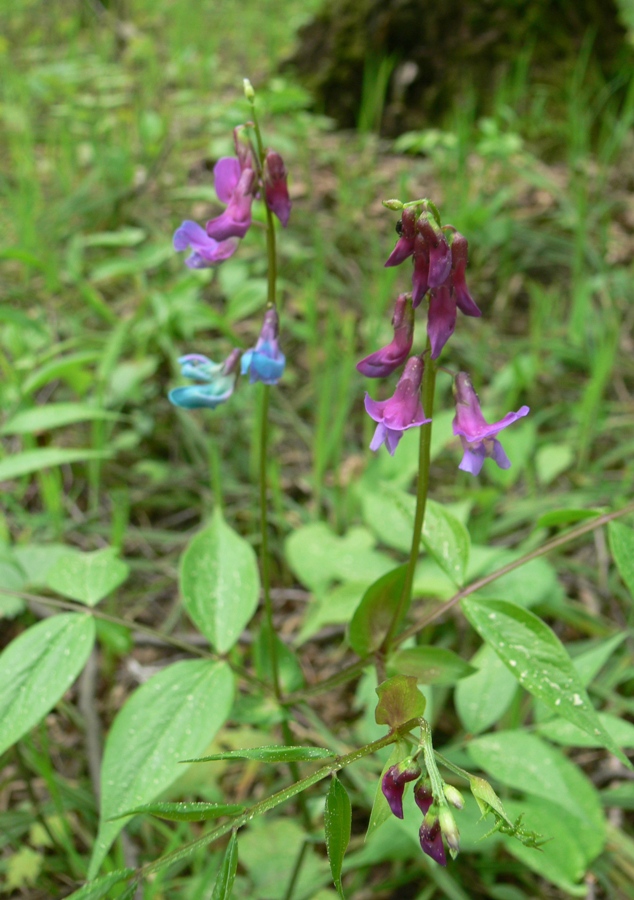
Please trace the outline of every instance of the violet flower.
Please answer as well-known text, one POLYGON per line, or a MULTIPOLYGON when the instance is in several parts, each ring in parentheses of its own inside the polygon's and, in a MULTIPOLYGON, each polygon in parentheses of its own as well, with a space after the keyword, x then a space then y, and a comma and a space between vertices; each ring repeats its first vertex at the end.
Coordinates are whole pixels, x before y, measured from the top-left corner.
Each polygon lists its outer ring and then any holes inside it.
POLYGON ((417 779, 421 773, 421 767, 412 757, 408 757, 401 762, 390 767, 382 777, 381 788, 393 814, 399 819, 403 819, 403 796, 406 784, 417 779))
POLYGON ((252 167, 241 168, 239 159, 231 157, 224 157, 219 160, 214 168, 214 179, 216 192, 220 201, 228 204, 225 210, 222 214, 206 223, 206 231, 209 237, 222 241, 232 237, 243 238, 251 225, 252 217, 251 208, 256 187, 256 175, 252 167))
POLYGON ((430 258, 428 245, 423 237, 417 233, 414 242, 413 260, 414 268, 412 278, 412 303, 414 310, 418 307, 420 303, 429 289, 429 280, 430 258))
POLYGON ((238 246, 238 239, 230 238, 220 242, 208 236, 205 230, 200 225, 193 221, 185 220, 174 233, 173 240, 173 246, 176 251, 184 251, 191 247, 192 252, 185 262, 188 267, 194 269, 200 269, 214 266, 228 259, 236 250, 238 246))
POLYGON ((287 182, 287 172, 282 158, 279 153, 269 150, 265 156, 263 175, 265 201, 267 206, 277 217, 284 228, 287 226, 292 205, 290 200, 287 182))
POLYGON ((482 316, 480 310, 471 296, 466 284, 465 273, 468 260, 468 241, 463 235, 456 231, 452 237, 451 243, 452 265, 452 283, 456 298, 456 304, 463 314, 474 317, 482 316))
POLYGON ((474 390, 468 374, 461 372, 455 378, 454 390, 456 401, 456 415, 453 421, 453 434, 460 436, 464 452, 459 468, 474 475, 479 475, 486 457, 493 458, 500 468, 508 469, 511 464, 496 436, 503 429, 529 413, 529 406, 523 406, 516 412, 510 412, 499 421, 491 424, 487 423, 482 414, 478 397, 474 390))
POLYGON ((181 374, 185 377, 201 383, 189 386, 179 387, 170 391, 168 396, 171 403, 182 408, 191 409, 204 407, 214 409, 229 398, 234 391, 237 378, 236 365, 240 355, 240 349, 234 349, 227 359, 222 363, 216 364, 201 354, 189 354, 179 358, 178 362, 181 366, 181 374))
POLYGON ((415 356, 409 359, 392 397, 384 401, 374 401, 367 392, 364 400, 366 412, 378 423, 370 447, 374 452, 384 443, 392 456, 405 430, 431 422, 425 415, 420 398, 420 389, 424 368, 422 358, 415 356))
POLYGON ((446 856, 443 842, 440 822, 435 807, 431 807, 426 814, 420 827, 419 836, 421 847, 424 853, 431 858, 441 866, 446 866, 446 856))
POLYGON ((456 321, 456 296, 448 286, 444 285, 431 290, 429 305, 427 330, 431 346, 431 359, 437 359, 447 341, 454 332, 456 321))
POLYGON ((416 216, 416 209, 412 207, 402 209, 402 216, 397 225, 397 231, 399 238, 393 250, 385 264, 385 267, 392 267, 400 264, 406 259, 414 253, 414 247, 416 216))
POLYGON ((260 334, 255 346, 242 354, 241 371, 243 375, 249 374, 250 384, 259 381, 271 385, 277 384, 283 373, 285 366, 285 355, 279 350, 278 341, 279 320, 276 309, 272 307, 266 310, 260 334))
POLYGON ((389 344, 361 360, 356 366, 357 370, 367 377, 374 378, 385 377, 391 374, 404 363, 412 347, 414 330, 414 314, 409 294, 400 294, 396 302, 392 322, 394 330, 394 337, 389 344))
POLYGON ((418 781, 414 789, 414 798, 417 805, 424 815, 428 812, 433 802, 433 795, 430 782, 428 778, 423 778, 418 781))
POLYGON ((429 252, 429 263, 428 284, 431 289, 444 284, 451 271, 452 257, 451 249, 442 230, 431 213, 423 213, 416 222, 416 230, 426 242, 429 252))

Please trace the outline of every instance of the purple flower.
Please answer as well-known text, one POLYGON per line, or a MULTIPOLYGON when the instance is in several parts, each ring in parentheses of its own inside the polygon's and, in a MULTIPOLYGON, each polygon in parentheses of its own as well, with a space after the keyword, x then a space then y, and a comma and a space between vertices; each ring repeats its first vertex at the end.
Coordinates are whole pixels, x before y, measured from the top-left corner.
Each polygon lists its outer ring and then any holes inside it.
POLYGON ((292 205, 290 200, 287 183, 287 172, 282 157, 274 151, 269 150, 265 157, 263 174, 265 201, 268 208, 277 216, 283 227, 287 226, 292 205))
POLYGON ((429 274, 430 262, 429 249, 427 243, 421 235, 417 234, 414 241, 414 254, 413 261, 414 267, 412 279, 412 303, 414 310, 418 307, 420 303, 429 289, 429 274))
POLYGON ((428 778, 423 778, 415 785, 414 792, 414 798, 417 805, 424 815, 428 812, 433 802, 433 794, 431 789, 431 785, 428 778))
POLYGON ((431 347, 431 356, 433 360, 439 356, 445 344, 454 332, 456 321, 456 299, 454 294, 448 286, 444 285, 431 290, 429 305, 427 329, 431 347))
POLYGON ((442 230, 431 213, 423 213, 416 222, 416 229, 428 246, 429 254, 429 261, 428 284, 431 289, 444 284, 451 271, 452 257, 451 249, 442 230))
POLYGON ((415 208, 411 207, 403 209, 402 213, 402 217, 397 226, 397 231, 399 238, 393 250, 385 264, 385 267, 392 267, 400 264, 411 255, 414 251, 416 212, 415 208))
POLYGON ((402 294, 397 298, 392 323, 394 330, 394 336, 392 341, 386 346, 362 359, 356 366, 357 370, 367 377, 385 377, 391 374, 404 363, 410 351, 413 342, 414 324, 414 314, 409 294, 402 294))
POLYGON ((250 167, 241 168, 240 161, 232 157, 225 157, 220 159, 214 168, 215 189, 220 200, 228 204, 224 212, 219 216, 207 222, 206 229, 208 236, 220 241, 233 237, 243 238, 251 224, 252 218, 251 209, 256 183, 255 171, 250 167))
POLYGON ((182 408, 191 409, 204 407, 214 409, 229 398, 234 391, 237 378, 237 374, 234 370, 240 355, 240 349, 234 349, 227 359, 222 363, 216 364, 201 354, 189 354, 180 358, 181 374, 185 377, 201 383, 193 385, 176 388, 169 392, 169 399, 171 403, 182 408))
POLYGON ((453 235, 451 242, 452 266, 452 282, 458 308, 466 315, 476 317, 482 316, 480 310, 471 296, 466 284, 465 273, 468 260, 468 241, 463 235, 456 231, 453 235))
POLYGON ((446 857, 442 837, 440 822, 434 806, 426 814, 420 827, 419 836, 421 847, 424 853, 429 856, 436 862, 442 866, 446 866, 446 857))
POLYGON ((393 455, 404 431, 410 428, 429 423, 431 419, 426 418, 420 398, 420 389, 423 373, 423 361, 419 356, 409 358, 392 398, 384 401, 375 401, 366 392, 365 399, 365 407, 370 417, 378 423, 370 447, 374 452, 378 449, 384 442, 389 453, 393 455))
POLYGON ((469 375, 461 371, 455 378, 454 390, 456 401, 456 415, 453 421, 453 434, 460 436, 464 452, 459 468, 478 476, 486 457, 493 458, 500 468, 508 469, 511 464, 496 436, 501 430, 529 413, 529 407, 523 406, 516 412, 511 412, 498 422, 489 425, 485 420, 481 411, 478 397, 474 390, 469 375))
POLYGON ((283 373, 285 366, 285 355, 279 350, 278 341, 279 322, 276 309, 272 307, 266 310, 260 334, 255 346, 243 354, 241 364, 241 371, 243 375, 249 374, 250 383, 261 382, 272 385, 277 384, 283 373))
POLYGON ((382 779, 381 788, 393 814, 403 820, 403 796, 406 783, 410 782, 418 778, 421 773, 421 767, 412 757, 408 757, 400 763, 392 766, 387 770, 382 779))
POLYGON ((238 242, 234 237, 220 242, 208 236, 202 226, 190 220, 185 220, 174 233, 173 240, 173 246, 176 251, 183 251, 191 247, 192 253, 185 261, 187 266, 194 269, 208 268, 226 260, 237 250, 238 242))

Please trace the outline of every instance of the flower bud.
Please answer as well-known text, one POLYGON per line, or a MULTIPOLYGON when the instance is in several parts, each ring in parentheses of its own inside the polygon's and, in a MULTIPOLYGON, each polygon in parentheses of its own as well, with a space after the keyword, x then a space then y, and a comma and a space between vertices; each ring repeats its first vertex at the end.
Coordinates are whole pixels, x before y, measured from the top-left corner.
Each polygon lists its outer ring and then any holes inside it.
POLYGON ((253 102, 255 98, 255 91, 249 79, 244 77, 243 81, 243 85, 244 93, 246 98, 249 102, 253 102))
POLYGON ((433 795, 430 782, 428 778, 423 778, 418 781, 414 789, 414 798, 417 805, 425 816, 433 803, 433 795))
POLYGON ((291 202, 289 196, 287 181, 287 172, 282 158, 279 153, 269 150, 265 157, 263 174, 264 180, 265 201, 267 206, 279 219, 283 227, 287 227, 291 209, 291 202))
POLYGON ((448 845, 453 857, 459 852, 460 847, 459 832, 453 815, 447 806, 443 806, 440 810, 439 815, 440 830, 448 845))
POLYGON ((381 788, 393 814, 398 818, 403 819, 403 795, 406 783, 416 780, 421 775, 421 766, 411 757, 406 757, 401 763, 391 766, 383 776, 381 788))
POLYGON ((395 211, 399 211, 403 208, 403 204, 400 200, 396 199, 390 199, 382 201, 383 206, 391 210, 395 211))
POLYGON ((431 213, 423 213, 416 222, 416 228, 419 235, 424 239, 429 251, 429 267, 428 282, 430 289, 444 284, 450 273, 452 260, 451 249, 443 232, 431 213))
POLYGON ((440 865, 446 866, 446 858, 441 829, 436 806, 432 807, 425 816, 419 832, 419 838, 422 851, 440 865))
POLYGON ((453 786, 448 784, 444 784, 444 791, 445 797, 449 803, 457 809, 461 811, 464 807, 464 799, 461 793, 453 786))

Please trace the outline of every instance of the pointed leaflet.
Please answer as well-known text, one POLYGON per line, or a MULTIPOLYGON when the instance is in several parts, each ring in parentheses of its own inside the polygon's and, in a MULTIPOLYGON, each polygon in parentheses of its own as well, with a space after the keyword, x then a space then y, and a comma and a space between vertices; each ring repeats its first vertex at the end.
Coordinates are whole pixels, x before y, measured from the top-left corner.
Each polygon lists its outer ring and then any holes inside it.
POLYGON ((193 539, 183 556, 180 577, 180 586, 186 610, 202 633, 219 653, 226 653, 235 643, 257 608, 260 584, 256 556, 250 544, 234 531, 225 521, 220 510, 216 509, 210 524, 193 539))
POLYGON ((332 751, 318 747, 275 745, 228 751, 207 756, 194 760, 186 760, 190 762, 202 762, 233 759, 243 759, 254 760, 271 763, 313 760, 331 757, 335 755, 332 751))
POLYGON ((426 705, 426 699, 417 686, 415 676, 395 675, 377 686, 376 691, 379 698, 375 712, 376 723, 389 725, 392 730, 414 718, 423 716, 426 705))
POLYGON ((232 705, 234 684, 232 672, 226 664, 207 660, 188 660, 169 665, 140 687, 128 700, 115 718, 105 744, 101 778, 101 812, 100 825, 89 869, 89 877, 94 877, 114 840, 124 825, 122 820, 111 821, 114 817, 151 801, 170 786, 185 771, 180 761, 202 753, 225 721, 232 705))
POLYGON ((70 613, 53 616, 31 627, 11 643, 0 656, 0 753, 3 752, 39 722, 58 702, 80 673, 92 649, 95 636, 94 620, 88 615, 70 613))
POLYGON ((131 876, 135 874, 133 869, 124 869, 108 873, 86 884, 78 890, 67 896, 67 900, 102 900, 107 897, 112 896, 111 889, 131 876))
POLYGON ((47 575, 47 586, 56 593, 92 607, 118 587, 128 577, 129 569, 127 564, 118 559, 118 551, 114 548, 106 548, 90 552, 82 552, 69 548, 59 558, 47 575))
POLYGON ((346 790, 337 777, 333 775, 329 791, 326 797, 324 816, 326 847, 334 883, 340 897, 344 900, 344 894, 341 881, 342 865, 351 834, 351 804, 346 790))
MULTIPOLYGON (((351 620, 348 632, 348 640, 353 650, 362 657, 367 655, 379 647, 386 635, 402 594, 405 581, 407 566, 403 565, 383 575, 367 589, 351 620)), ((401 618, 408 611, 404 608, 401 618)))
POLYGON ((237 833, 233 832, 226 850, 214 888, 212 900, 227 900, 231 897, 232 889, 237 869, 238 855, 237 833))
POLYGON ((608 528, 611 551, 619 572, 631 595, 634 599, 634 530, 619 522, 610 522, 608 528))
POLYGON ((469 599, 462 601, 463 610, 468 620, 486 642, 491 646, 524 688, 546 704, 550 709, 600 740, 602 744, 630 767, 630 763, 603 726, 588 696, 571 659, 563 646, 552 630, 532 612, 505 601, 469 599))
POLYGON ((240 804, 209 803, 200 801, 178 802, 171 802, 165 801, 145 804, 121 813, 117 818, 148 814, 170 821, 205 821, 223 816, 236 815, 244 811, 246 807, 240 804))

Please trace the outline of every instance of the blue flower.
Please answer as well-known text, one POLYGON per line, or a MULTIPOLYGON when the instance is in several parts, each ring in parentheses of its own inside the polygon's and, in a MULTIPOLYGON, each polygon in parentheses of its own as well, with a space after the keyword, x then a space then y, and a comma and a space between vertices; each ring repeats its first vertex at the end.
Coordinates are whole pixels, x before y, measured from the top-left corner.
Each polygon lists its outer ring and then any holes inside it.
POLYGON ((228 399, 234 391, 238 373, 234 370, 240 354, 239 349, 234 349, 224 362, 217 364, 200 354, 191 354, 181 357, 178 361, 181 366, 181 373, 183 377, 191 379, 201 383, 193 385, 175 388, 169 392, 168 396, 171 403, 181 408, 192 409, 204 407, 214 409, 228 399))
POLYGON ((285 355, 279 350, 278 341, 278 333, 279 323, 276 308, 272 307, 266 310, 261 331, 255 347, 248 350, 242 355, 241 366, 241 371, 243 375, 249 374, 250 384, 259 381, 271 385, 277 384, 284 371, 285 365, 285 355))

